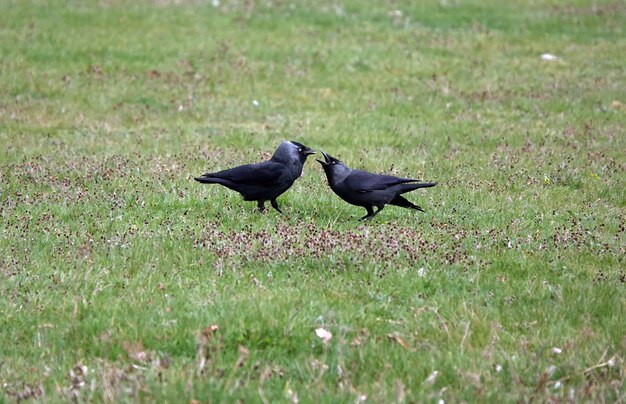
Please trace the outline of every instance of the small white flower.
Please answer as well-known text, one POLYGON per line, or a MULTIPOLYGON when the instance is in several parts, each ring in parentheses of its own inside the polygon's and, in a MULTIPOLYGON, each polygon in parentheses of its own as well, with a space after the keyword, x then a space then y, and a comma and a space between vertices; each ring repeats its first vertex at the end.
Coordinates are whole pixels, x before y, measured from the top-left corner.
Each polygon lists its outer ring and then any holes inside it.
POLYGON ((556 354, 560 354, 562 353, 562 349, 561 349, 557 347, 553 347, 552 350, 552 352, 556 354))
POLYGON ((549 53, 545 53, 541 55, 541 59, 545 61, 554 61, 558 60, 558 57, 549 53))
POLYGON ((320 327, 315 330, 316 335, 325 343, 327 343, 331 340, 332 336, 332 333, 320 327))
POLYGON ((252 101, 252 103, 255 107, 259 107, 259 103, 256 99, 252 101))
POLYGON ((220 3, 220 0, 212 0, 211 4, 212 4, 213 7, 219 7, 220 3))
POLYGON ((500 373, 501 372, 503 368, 502 365, 498 364, 496 364, 495 369, 497 373, 500 373))
POLYGON ((426 273, 425 269, 422 267, 418 269, 417 274, 420 277, 424 277, 426 273))

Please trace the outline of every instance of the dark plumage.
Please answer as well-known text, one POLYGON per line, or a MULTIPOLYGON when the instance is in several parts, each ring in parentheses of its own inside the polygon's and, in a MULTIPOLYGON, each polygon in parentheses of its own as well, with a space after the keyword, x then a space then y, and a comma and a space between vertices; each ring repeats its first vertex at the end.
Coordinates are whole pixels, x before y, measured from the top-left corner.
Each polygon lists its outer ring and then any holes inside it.
POLYGON ((326 174, 331 189, 342 199, 351 204, 364 207, 368 213, 358 220, 366 220, 370 219, 380 212, 387 204, 413 209, 424 212, 422 208, 410 202, 400 195, 417 189, 435 186, 437 183, 420 183, 415 179, 375 174, 364 171, 351 169, 340 161, 322 151, 325 161, 317 160, 322 166, 326 174), (375 205, 378 209, 376 211, 372 210, 375 205))
POLYGON ((275 199, 289 189, 297 178, 301 176, 304 163, 309 155, 316 154, 313 150, 295 141, 284 141, 276 150, 270 160, 260 163, 243 165, 213 173, 206 173, 194 179, 198 182, 208 184, 219 184, 240 193, 246 201, 257 201, 259 209, 262 213, 265 209, 265 202, 269 200, 272 207, 280 213, 283 213, 275 199))

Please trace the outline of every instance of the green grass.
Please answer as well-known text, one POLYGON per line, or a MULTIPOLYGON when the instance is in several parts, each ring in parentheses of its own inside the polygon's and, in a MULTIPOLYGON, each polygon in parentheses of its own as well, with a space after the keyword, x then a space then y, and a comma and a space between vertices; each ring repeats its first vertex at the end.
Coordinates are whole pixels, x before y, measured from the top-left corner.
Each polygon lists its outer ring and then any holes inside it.
POLYGON ((238 401, 369 402, 582 401, 625 400, 626 316, 626 64, 626 7, 622 2, 566 1, 502 2, 497 1, 345 2, 264 2, 222 1, 218 7, 194 1, 0 1, 0 401, 39 400, 198 402, 238 401), (330 191, 319 165, 310 159, 302 177, 279 201, 286 214, 258 214, 254 204, 223 188, 193 183, 194 174, 264 159, 286 138, 326 151, 354 167, 437 181, 439 186, 408 195, 426 209, 425 215, 390 206, 369 223, 356 222, 364 210, 344 203, 330 191), (314 334, 319 326, 334 334, 327 345, 314 334), (557 54, 557 62, 541 61, 541 53, 557 54), (203 333, 212 324, 220 329, 203 333))

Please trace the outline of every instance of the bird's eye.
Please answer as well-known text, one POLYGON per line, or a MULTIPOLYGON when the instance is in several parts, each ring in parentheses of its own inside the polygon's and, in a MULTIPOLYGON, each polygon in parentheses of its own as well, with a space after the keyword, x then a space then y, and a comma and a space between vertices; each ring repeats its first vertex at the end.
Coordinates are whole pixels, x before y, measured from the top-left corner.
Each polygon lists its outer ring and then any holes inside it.
POLYGON ((298 151, 301 152, 302 152, 302 148, 298 148, 298 151))
POLYGON ((336 165, 336 161, 333 160, 331 163, 334 165, 335 163, 336 165))

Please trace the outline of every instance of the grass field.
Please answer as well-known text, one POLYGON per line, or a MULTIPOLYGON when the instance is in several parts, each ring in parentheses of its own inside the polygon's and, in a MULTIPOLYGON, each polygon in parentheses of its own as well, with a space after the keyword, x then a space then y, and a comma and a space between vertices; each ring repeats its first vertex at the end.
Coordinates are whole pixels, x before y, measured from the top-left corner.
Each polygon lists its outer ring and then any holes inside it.
POLYGON ((626 401, 626 3, 619 1, 317 1, 0 1, 0 400, 212 402, 361 402, 626 401), (255 206, 225 188, 194 183, 195 174, 266 159, 284 139, 295 140, 338 157, 352 167, 439 182, 438 186, 406 196, 427 210, 425 214, 390 206, 368 223, 357 222, 365 210, 346 204, 331 192, 319 164, 309 158, 302 178, 278 200, 286 214, 258 213, 255 206), (315 334, 318 327, 333 333, 326 343, 315 334), (544 52, 557 56, 555 61, 541 60, 544 52))

